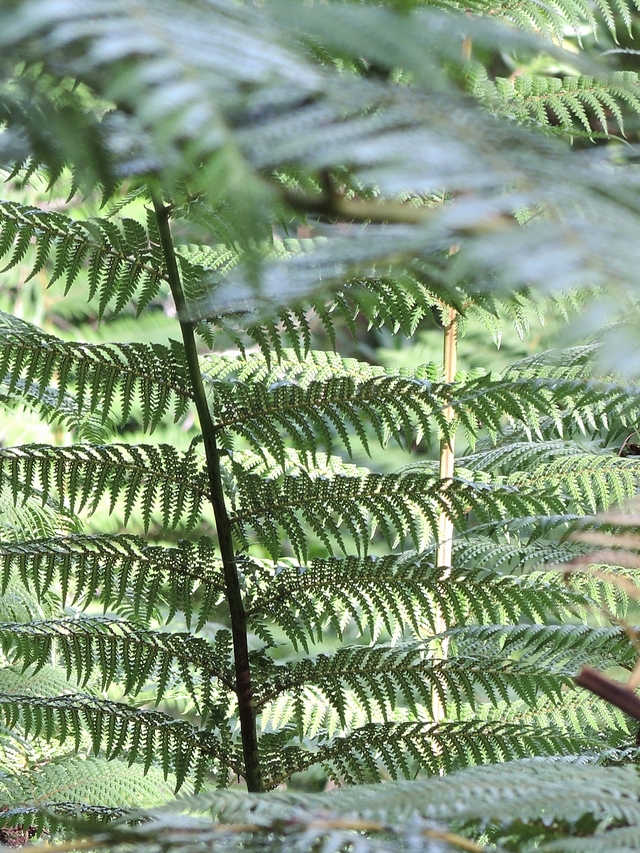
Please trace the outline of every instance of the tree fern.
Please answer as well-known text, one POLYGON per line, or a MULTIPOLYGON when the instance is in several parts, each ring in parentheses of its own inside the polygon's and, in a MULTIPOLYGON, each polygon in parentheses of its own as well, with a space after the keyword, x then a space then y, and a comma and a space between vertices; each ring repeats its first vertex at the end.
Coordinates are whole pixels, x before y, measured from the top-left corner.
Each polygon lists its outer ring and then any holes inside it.
MULTIPOLYGON (((362 341, 371 330, 401 345, 418 330, 443 326, 451 347, 475 312, 495 336, 502 311, 525 333, 530 288, 635 283, 638 212, 633 169, 601 167, 543 131, 555 113, 561 138, 618 124, 638 111, 637 81, 524 31, 595 36, 599 16, 613 35, 631 21, 631 7, 565 3, 437 10, 401 14, 371 5, 185 3, 178 0, 69 4, 32 0, 10 4, 3 22, 0 150, 16 196, 0 203, 0 255, 12 294, 29 287, 86 302, 87 325, 5 303, 0 318, 0 402, 9 417, 41 418, 44 437, 0 443, 2 598, 0 605, 0 755, 7 770, 8 823, 71 828, 81 819, 112 821, 95 843, 183 846, 189 830, 234 846, 367 847, 463 844, 460 832, 500 841, 553 843, 562 826, 599 820, 637 822, 633 803, 623 815, 602 780, 627 778, 636 754, 628 721, 573 686, 580 665, 633 669, 635 658, 621 590, 607 590, 604 572, 568 582, 547 563, 577 566, 589 548, 582 513, 596 513, 637 491, 636 457, 619 452, 634 429, 639 393, 634 381, 599 375, 596 346, 530 357, 499 374, 422 363, 406 369, 380 366, 362 341), (223 816, 219 823, 123 811, 133 802, 158 802, 145 774, 203 793, 193 808, 223 816), (527 58, 544 52, 568 73, 525 74, 508 83, 489 73, 500 51, 527 58), (315 771, 345 790, 308 799, 274 789, 315 771), (552 792, 586 768, 598 803, 552 792), (143 338, 158 318, 174 320, 176 340, 143 338), (54 195, 35 205, 24 187, 45 179, 54 195), (418 780, 359 790, 357 784, 390 778, 418 780), (30 744, 18 769, 8 766, 20 743, 30 744), (484 63, 469 97, 474 51, 484 63), (140 328, 139 341, 123 342, 117 329, 140 328), (251 794, 212 793, 238 782, 251 794), (357 358, 337 352, 349 334, 357 358), (463 430, 470 447, 452 463, 463 430), (64 186, 72 191, 62 211, 55 201, 64 186)), ((557 295, 558 312, 580 297, 557 295)))

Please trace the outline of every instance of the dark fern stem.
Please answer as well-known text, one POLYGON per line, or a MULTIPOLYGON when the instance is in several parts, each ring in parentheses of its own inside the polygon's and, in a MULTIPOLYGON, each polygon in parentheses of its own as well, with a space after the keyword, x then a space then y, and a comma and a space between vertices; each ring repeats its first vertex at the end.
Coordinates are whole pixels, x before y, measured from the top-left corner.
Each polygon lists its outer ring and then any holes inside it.
POLYGON ((228 604, 232 635, 237 699, 245 769, 244 776, 249 792, 258 792, 262 790, 255 709, 252 691, 248 645, 247 620, 239 581, 230 521, 225 501, 220 469, 220 455, 201 375, 193 326, 186 320, 185 299, 169 225, 170 209, 154 194, 153 203, 170 286, 179 319, 187 363, 204 444, 211 502, 213 509, 224 574, 226 599, 228 604))

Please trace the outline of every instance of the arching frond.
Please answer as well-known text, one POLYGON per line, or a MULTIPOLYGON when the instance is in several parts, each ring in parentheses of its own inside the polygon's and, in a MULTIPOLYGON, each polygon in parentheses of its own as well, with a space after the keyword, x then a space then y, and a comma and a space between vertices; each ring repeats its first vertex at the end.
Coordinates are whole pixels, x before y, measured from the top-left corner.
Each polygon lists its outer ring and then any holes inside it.
POLYGON ((95 345, 67 343, 43 333, 30 324, 0 312, 0 373, 7 395, 44 401, 52 409, 67 401, 67 390, 73 390, 72 403, 77 417, 87 414, 97 415, 103 423, 108 419, 117 400, 119 407, 118 415, 121 424, 125 424, 135 403, 141 406, 143 430, 151 432, 173 404, 175 421, 184 415, 191 395, 183 354, 177 344, 171 348, 157 344, 95 345))
POLYGON ((340 787, 324 794, 277 791, 268 796, 246 795, 234 790, 210 792, 186 799, 175 812, 150 811, 151 827, 108 826, 99 835, 118 851, 134 837, 143 850, 161 842, 166 850, 177 851, 190 843, 195 827, 200 840, 218 844, 221 834, 228 849, 259 851, 267 842, 272 850, 300 853, 312 844, 348 845, 360 837, 359 849, 368 853, 416 847, 429 853, 447 849, 485 849, 472 838, 480 833, 494 843, 525 850, 533 840, 540 849, 556 853, 567 850, 594 853, 631 850, 637 847, 639 816, 637 773, 633 767, 605 767, 570 756, 560 760, 535 759, 474 768, 437 778, 340 787), (184 810, 209 817, 185 820, 184 810), (446 829, 447 823, 453 823, 460 834, 446 829))
POLYGON ((124 600, 130 602, 134 612, 148 621, 161 602, 165 609, 167 622, 171 621, 178 610, 182 612, 189 628, 194 614, 198 614, 197 630, 201 629, 207 620, 212 618, 224 587, 220 564, 216 560, 213 543, 204 537, 197 543, 183 542, 176 548, 165 548, 148 544, 144 539, 130 535, 108 536, 77 535, 35 540, 25 539, 17 543, 4 542, 0 543, 0 558, 2 562, 2 589, 5 596, 11 578, 17 575, 28 589, 33 589, 40 598, 54 585, 60 585, 63 600, 88 606, 93 599, 99 600, 105 610, 118 609, 124 600))
POLYGON ((632 668, 636 656, 634 648, 624 630, 618 628, 602 627, 594 628, 583 625, 568 624, 560 625, 523 624, 517 625, 485 625, 457 627, 447 633, 459 655, 479 653, 501 653, 505 658, 516 654, 518 661, 534 661, 537 666, 576 674, 586 659, 599 660, 599 665, 609 668, 616 665, 632 668))
POLYGON ((544 484, 546 488, 555 482, 570 498, 579 514, 594 513, 601 509, 607 509, 613 504, 621 504, 636 494, 640 469, 637 461, 632 457, 627 458, 616 455, 583 453, 563 458, 558 458, 544 465, 538 465, 535 469, 512 475, 508 481, 525 483, 529 486, 536 483, 544 484))
POLYGON ((410 627, 418 635, 435 631, 435 612, 450 627, 468 624, 472 620, 482 623, 518 622, 523 618, 536 622, 550 614, 567 615, 586 606, 590 600, 578 590, 571 591, 558 573, 534 572, 520 576, 505 575, 495 570, 466 568, 466 553, 462 547, 459 553, 462 565, 456 565, 447 579, 436 569, 435 552, 416 555, 314 560, 307 567, 280 561, 277 567, 256 566, 255 585, 251 591, 246 610, 252 619, 274 621, 297 647, 298 643, 308 652, 311 637, 321 641, 327 628, 342 636, 346 614, 364 632, 376 637, 383 631, 396 637, 399 626, 410 627))
MULTIPOLYGON (((635 733, 633 724, 627 715, 584 691, 572 690, 565 693, 562 701, 540 696, 533 707, 518 700, 501 701, 495 705, 488 703, 481 704, 472 710, 466 707, 462 708, 461 719, 477 719, 519 723, 544 728, 551 727, 565 730, 573 734, 591 738, 594 733, 599 733, 602 741, 601 749, 614 748, 627 749, 634 741, 635 733)), ((606 755, 602 754, 602 761, 606 762, 606 755)))
POLYGON ((485 102, 490 109, 520 121, 531 121, 544 127, 557 123, 565 132, 582 131, 589 135, 596 133, 608 134, 610 121, 614 121, 620 132, 624 134, 624 107, 637 114, 640 110, 640 87, 637 73, 628 71, 612 73, 608 79, 602 80, 588 75, 568 76, 561 78, 523 75, 507 79, 498 77, 493 81, 481 72, 474 79, 474 93, 485 102))
MULTIPOLYGON (((267 682, 258 689, 259 704, 272 701, 281 693, 290 692, 300 695, 302 686, 315 685, 322 691, 325 704, 335 709, 342 725, 346 727, 345 712, 347 691, 354 693, 362 710, 369 720, 387 719, 396 706, 406 707, 417 716, 416 703, 419 699, 426 707, 430 707, 435 694, 459 710, 462 704, 476 705, 476 691, 482 688, 494 703, 500 698, 506 701, 511 692, 532 705, 538 693, 558 699, 562 688, 570 685, 570 675, 576 671, 573 667, 551 666, 546 658, 532 663, 510 661, 506 655, 467 651, 441 659, 432 656, 433 652, 427 645, 403 644, 392 648, 343 647, 331 656, 321 655, 313 661, 299 661, 290 666, 281 666, 267 672, 267 682)), ((299 727, 306 709, 301 705, 295 710, 299 727)))
POLYGON ((0 645, 4 652, 26 667, 34 664, 37 670, 54 657, 66 670, 68 678, 73 674, 79 685, 84 686, 92 676, 100 678, 102 690, 106 690, 117 678, 127 695, 137 696, 150 680, 155 682, 155 705, 161 703, 169 681, 181 681, 198 709, 211 704, 212 681, 217 680, 227 689, 233 689, 233 680, 229 670, 228 649, 224 641, 218 650, 203 639, 177 632, 170 634, 141 630, 122 620, 86 616, 15 623, 0 624, 0 645))
MULTIPOLYGON (((43 270, 50 259, 55 263, 49 277, 49 283, 64 279, 67 290, 73 285, 85 265, 87 267, 89 298, 97 297, 99 316, 103 315, 108 306, 115 315, 136 295, 138 313, 150 302, 166 279, 155 230, 151 239, 143 226, 134 219, 121 219, 121 226, 107 219, 95 219, 80 222, 55 211, 44 211, 4 200, 0 205, 0 257, 5 259, 5 271, 24 261, 32 242, 35 242, 36 250, 28 275, 33 276, 43 270)), ((150 227, 154 229, 153 220, 149 219, 150 227)))
POLYGON ((281 552, 281 528, 285 532, 299 557, 307 559, 307 539, 302 523, 308 524, 331 554, 334 546, 332 540, 345 552, 345 534, 352 537, 360 553, 366 553, 372 533, 372 521, 379 528, 385 540, 392 546, 399 539, 409 536, 418 549, 423 543, 426 529, 434 532, 437 528, 437 514, 441 509, 458 522, 471 510, 483 521, 508 515, 525 515, 545 509, 550 512, 560 510, 561 503, 551 495, 455 479, 445 487, 435 476, 410 472, 397 475, 357 475, 315 479, 301 472, 297 477, 283 477, 282 482, 266 481, 252 474, 238 478, 237 485, 243 509, 232 518, 236 528, 247 543, 245 528, 250 525, 276 560, 281 552))
POLYGON ((159 511, 163 528, 172 529, 183 523, 191 529, 198 519, 203 498, 206 494, 206 482, 194 453, 179 454, 172 446, 164 446, 113 444, 100 446, 84 444, 60 448, 44 445, 29 445, 11 448, 0 448, 0 476, 6 479, 15 499, 31 496, 36 488, 43 502, 51 499, 64 510, 94 512, 102 498, 108 498, 111 512, 121 499, 126 524, 135 504, 140 506, 146 530, 150 523, 154 510, 159 511))
MULTIPOLYGON (((299 377, 259 382, 210 381, 209 396, 218 428, 234 432, 246 440, 255 450, 268 449, 279 461, 284 460, 285 446, 281 433, 288 439, 287 446, 313 453, 319 447, 331 453, 335 433, 348 451, 352 451, 350 433, 356 435, 365 448, 369 447, 368 426, 372 428, 378 441, 384 446, 392 436, 406 447, 431 437, 433 420, 447 434, 448 428, 442 416, 443 401, 441 390, 428 379, 384 375, 384 371, 357 367, 356 360, 348 373, 340 377, 340 363, 324 368, 326 380, 306 378, 321 373, 322 359, 318 358, 307 366, 304 361, 291 371, 299 377)), ((277 371, 261 371, 271 375, 277 371)))
POLYGON ((348 813, 358 802, 365 803, 368 815, 380 819, 406 820, 412 814, 419 814, 434 820, 454 819, 464 823, 482 820, 489 813, 496 823, 505 827, 512 823, 514 814, 522 821, 537 821, 542 813, 550 820, 576 820, 584 814, 592 815, 597 821, 609 818, 640 823, 637 770, 632 766, 612 768, 599 767, 581 760, 537 760, 533 759, 492 766, 474 767, 443 779, 421 780, 414 784, 399 782, 392 786, 352 787, 326 797, 342 813, 348 813))
POLYGON ((12 542, 39 536, 45 537, 54 535, 63 530, 69 531, 74 529, 73 520, 61 513, 55 512, 49 503, 44 504, 35 496, 22 500, 19 506, 15 505, 13 497, 9 489, 3 486, 0 490, 0 533, 2 542, 12 542))
POLYGON ((317 759, 337 778, 361 783, 378 778, 382 768, 394 778, 413 775, 411 766, 421 767, 436 775, 443 769, 449 772, 461 766, 477 763, 497 763, 533 754, 544 755, 570 752, 572 748, 584 749, 586 745, 559 731, 537 729, 505 723, 442 723, 438 725, 418 723, 372 724, 342 739, 337 738, 325 747, 321 747, 317 759))
POLYGON ((196 787, 200 787, 206 769, 215 770, 216 764, 240 774, 241 764, 230 743, 210 732, 200 732, 184 720, 178 720, 156 711, 144 711, 124 704, 72 693, 64 696, 42 698, 37 696, 0 693, 0 712, 8 726, 22 725, 26 733, 65 743, 69 740, 79 749, 83 730, 88 730, 95 754, 103 750, 107 758, 112 759, 126 751, 130 763, 139 759, 147 769, 157 762, 166 776, 171 772, 175 774, 177 788, 182 787, 188 771, 196 787))

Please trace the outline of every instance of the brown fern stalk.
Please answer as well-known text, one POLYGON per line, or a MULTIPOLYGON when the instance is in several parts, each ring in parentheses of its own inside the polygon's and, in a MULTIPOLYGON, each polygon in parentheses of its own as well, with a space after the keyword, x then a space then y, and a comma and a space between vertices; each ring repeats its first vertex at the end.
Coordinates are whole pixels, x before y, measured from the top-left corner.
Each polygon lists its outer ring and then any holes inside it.
MULTIPOLYGON (((445 322, 444 329, 443 354, 444 381, 451 384, 455 379, 457 367, 457 312, 451 308, 443 308, 445 322)), ((436 557, 436 566, 439 570, 443 579, 450 575, 452 564, 453 532, 453 521, 444 507, 438 516, 438 547, 436 557)), ((443 435, 440 445, 439 468, 439 478, 445 489, 453 477, 455 464, 454 433, 451 429, 448 435, 443 435)), ((434 692, 432 702, 432 714, 435 722, 440 722, 446 717, 446 710, 438 693, 434 692)), ((447 628, 442 612, 437 609, 434 621, 437 635, 447 628)), ((447 424, 452 425, 454 418, 454 408, 449 405, 444 409, 443 414, 447 424)), ((444 640, 441 645, 442 658, 447 658, 448 643, 444 640)))

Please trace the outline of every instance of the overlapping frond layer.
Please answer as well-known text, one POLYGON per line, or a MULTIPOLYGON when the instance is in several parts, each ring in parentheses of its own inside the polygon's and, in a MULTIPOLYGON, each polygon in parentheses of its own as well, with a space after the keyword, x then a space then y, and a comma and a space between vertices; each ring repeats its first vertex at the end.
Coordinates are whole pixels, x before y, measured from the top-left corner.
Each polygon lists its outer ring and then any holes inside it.
POLYGON ((32 381, 27 385, 24 380, 18 379, 10 391, 8 382, 0 379, 0 402, 4 408, 11 409, 21 408, 25 411, 33 412, 50 424, 63 427, 78 439, 102 444, 109 439, 113 433, 111 420, 108 416, 104 418, 97 414, 80 413, 76 399, 68 392, 61 396, 56 389, 42 388, 37 381, 32 381))
POLYGON ((75 529, 71 519, 53 511, 52 507, 48 505, 43 506, 41 501, 34 497, 22 501, 19 507, 15 505, 10 490, 0 487, 0 533, 4 542, 18 541, 38 536, 43 537, 52 536, 63 530, 68 531, 75 529))
POLYGON ((529 435, 542 432, 543 426, 548 424, 561 434, 577 427, 583 431, 595 431, 615 418, 631 423, 638 403, 639 388, 636 384, 589 379, 594 365, 590 358, 582 365, 555 363, 552 352, 535 361, 538 370, 526 362, 522 362, 522 371, 512 367, 500 378, 489 376, 480 377, 461 387, 454 397, 453 402, 459 412, 468 409, 495 431, 500 430, 496 413, 500 412, 529 435))
POLYGON ((52 585, 60 587, 63 602, 80 603, 84 608, 94 599, 98 600, 105 610, 117 610, 125 601, 132 607, 134 615, 149 621, 160 605, 168 623, 179 609, 183 614, 188 628, 197 614, 197 630, 201 629, 207 620, 212 618, 224 587, 221 567, 216 558, 214 544, 210 539, 202 538, 197 543, 181 542, 177 548, 165 548, 148 544, 146 540, 132 535, 106 536, 78 535, 32 540, 25 538, 15 543, 5 541, 0 544, 0 558, 2 562, 2 588, 5 595, 11 578, 17 575, 27 589, 33 589, 39 597, 45 597, 52 585))
POLYGON ((116 443, 107 445, 79 444, 61 448, 45 445, 30 445, 0 449, 0 476, 6 479, 16 501, 37 492, 43 503, 50 499, 63 509, 72 512, 95 512, 102 498, 108 498, 110 513, 120 501, 126 523, 136 505, 141 509, 145 530, 149 528, 154 510, 159 512, 163 529, 175 529, 180 523, 191 529, 199 518, 202 501, 207 493, 205 476, 194 452, 180 453, 168 445, 129 445, 116 443))
POLYGON ((258 702, 261 710, 261 726, 277 730, 292 724, 302 738, 318 738, 323 732, 330 737, 355 731, 369 723, 430 718, 434 695, 451 711, 452 718, 506 721, 560 731, 585 738, 585 744, 591 744, 595 732, 606 733, 610 740, 626 728, 618 714, 594 707, 570 691, 574 678, 585 660, 602 667, 633 666, 635 655, 626 635, 619 629, 594 629, 573 625, 491 625, 459 628, 448 632, 451 644, 447 658, 440 658, 432 642, 406 643, 390 647, 342 647, 332 655, 277 665, 264 659, 256 669, 258 702), (562 721, 569 708, 573 719, 562 721))
POLYGON ((488 834, 494 843, 520 844, 524 847, 534 839, 540 849, 552 851, 578 850, 592 852, 635 849, 640 824, 638 775, 634 767, 603 767, 570 757, 559 760, 527 760, 474 768, 437 778, 373 785, 348 786, 323 794, 302 794, 282 791, 270 798, 242 797, 232 792, 223 792, 198 798, 193 805, 199 809, 207 808, 220 821, 238 824, 251 819, 266 829, 296 818, 302 825, 322 814, 368 822, 378 821, 391 832, 398 826, 409 832, 418 825, 423 834, 428 834, 428 827, 419 821, 437 821, 488 834), (564 836, 575 826, 581 826, 580 837, 573 840, 564 836))
MULTIPOLYGON (((0 50, 27 65, 0 78, 2 145, 35 150, 14 160, 14 175, 50 158, 52 176, 68 158, 78 173, 91 172, 67 137, 43 147, 24 103, 31 73, 36 112, 60 81, 73 79, 88 104, 104 97, 115 109, 78 127, 79 138, 99 137, 106 196, 119 176, 133 175, 130 200, 154 207, 145 215, 81 220, 12 202, 0 202, 0 256, 6 272, 88 297, 97 322, 161 303, 168 316, 172 290, 184 346, 66 343, 8 315, 0 315, 0 391, 3 403, 22 402, 74 428, 77 444, 0 446, 0 498, 27 520, 0 544, 3 600, 0 604, 0 716, 18 735, 93 750, 95 759, 124 759, 196 787, 244 776, 250 788, 270 787, 314 766, 340 783, 431 773, 524 756, 581 753, 622 762, 631 736, 627 721, 574 694, 571 681, 581 663, 632 669, 635 654, 623 630, 572 624, 604 599, 620 614, 619 589, 606 594, 606 577, 584 575, 571 585, 545 567, 583 554, 585 544, 564 539, 582 511, 597 509, 638 489, 634 458, 606 449, 626 429, 635 429, 640 388, 593 377, 593 348, 525 360, 499 376, 472 374, 446 384, 436 366, 389 370, 313 350, 367 325, 408 335, 459 314, 461 334, 468 310, 480 313, 493 331, 503 281, 558 286, 637 279, 638 200, 628 171, 601 169, 517 121, 593 131, 640 110, 637 76, 484 82, 483 99, 518 120, 504 123, 462 92, 466 51, 544 52, 577 72, 586 68, 578 55, 489 19, 502 18, 556 36, 616 17, 603 0, 562 0, 481 8, 484 19, 432 9, 402 16, 376 5, 94 0, 74 3, 22 0, 6 11, 0 50), (394 441, 420 457, 392 474, 358 467, 359 451, 394 441), (474 449, 444 481, 424 446, 450 440, 462 425, 474 449), (231 339, 242 353, 202 357, 188 327, 195 324, 220 349, 231 339), (445 516, 456 526, 452 566, 442 564, 436 539, 445 516), (97 530, 101 512, 119 536, 68 534, 88 514, 97 530), (162 444, 135 444, 130 425, 163 430, 162 444), (148 543, 212 528, 218 537, 163 546, 148 543), (182 452, 195 421, 183 416, 194 402, 203 432, 182 452), (114 425, 124 426, 122 443, 98 443, 114 425), (51 514, 47 525, 29 517, 35 502, 51 514), (279 233, 298 228, 315 236, 280 241, 279 233), (203 243, 172 247, 170 219, 180 240, 203 243)), ((469 794, 456 812, 454 779, 437 818, 475 821, 469 794)), ((505 300, 520 332, 527 327, 526 296, 505 300)), ((82 101, 71 93, 66 103, 70 128, 82 101)), ((630 8, 621 0, 616 8, 628 24, 630 8)), ((331 849, 356 845, 349 835, 331 849)))
MULTIPOLYGON (((527 569, 531 571, 545 564, 560 564, 568 562, 584 550, 577 543, 546 538, 542 536, 536 536, 533 541, 520 540, 506 541, 474 531, 474 535, 463 535, 454 543, 453 554, 453 563, 456 568, 464 569, 465 561, 477 570, 489 568, 507 573, 510 568, 517 570, 527 569)), ((551 574, 540 573, 537 577, 540 585, 544 585, 543 578, 548 581, 555 577, 551 574)))
POLYGON ((117 413, 120 424, 125 424, 135 405, 140 406, 143 430, 151 432, 172 406, 175 421, 185 414, 190 398, 190 388, 181 348, 150 344, 95 345, 68 343, 42 332, 27 322, 0 312, 0 376, 8 398, 43 400, 46 413, 60 411, 65 418, 70 407, 77 419, 87 414, 94 415, 104 424, 110 416, 116 403, 120 405, 117 413))
MULTIPOLYGON (((72 677, 71 680, 62 669, 51 664, 47 664, 39 669, 37 684, 33 678, 33 668, 25 671, 22 667, 15 665, 3 666, 0 670, 0 693, 6 696, 21 695, 42 699, 44 697, 53 697, 77 693, 77 685, 72 677)), ((88 685, 85 691, 95 693, 92 685, 88 685)), ((11 724, 7 724, 9 729, 13 729, 11 724)))
POLYGON ((462 67, 461 52, 450 47, 469 34, 492 49, 543 50, 571 66, 581 66, 580 58, 534 36, 491 21, 432 10, 404 17, 379 8, 311 7, 249 9, 218 0, 212 7, 183 9, 176 1, 130 6, 120 2, 67 7, 55 15, 43 0, 34 0, 13 12, 3 32, 3 49, 45 64, 49 73, 82 80, 98 96, 117 101, 117 119, 132 127, 132 137, 151 137, 155 169, 172 186, 187 175, 195 189, 216 187, 231 205, 237 234, 265 236, 268 216, 281 199, 299 208, 299 201, 275 182, 266 187, 257 174, 304 163, 309 172, 349 165, 355 179, 393 198, 404 192, 440 192, 443 187, 455 193, 454 203, 425 218, 419 228, 390 225, 387 234, 372 228, 364 235, 331 230, 328 249, 314 252, 314 261, 265 264, 258 291, 242 271, 224 287, 216 286, 193 317, 204 318, 231 311, 289 306, 319 288, 387 268, 391 258, 414 257, 406 266, 413 273, 460 239, 467 243, 476 263, 525 284, 549 281, 544 259, 551 241, 564 264, 554 263, 558 285, 615 277, 629 282, 638 262, 629 235, 637 226, 637 210, 627 186, 616 174, 595 170, 558 145, 510 122, 496 122, 435 70, 447 66, 462 67), (389 70, 401 68, 414 77, 414 87, 319 67, 299 41, 308 39, 389 70), (533 223, 527 234, 511 216, 517 192, 524 189, 524 204, 549 210, 572 205, 579 195, 587 212, 593 203, 611 214, 533 223), (238 200, 220 174, 242 188, 244 201, 238 200), (502 234, 487 233, 487 223, 497 220, 505 227, 502 234), (503 252, 505 238, 515 247, 519 263, 503 252), (596 261, 605 254, 613 260, 606 274, 596 261))
POLYGON ((501 652, 504 656, 517 655, 518 661, 529 658, 546 667, 569 667, 568 671, 576 673, 586 659, 598 660, 598 665, 609 667, 617 665, 628 667, 635 661, 635 651, 625 631, 621 628, 593 627, 572 624, 546 625, 539 624, 493 625, 486 624, 467 626, 451 629, 448 633, 454 647, 459 654, 501 652))
POLYGON ((357 842, 363 853, 379 853, 391 849, 419 848, 427 853, 458 849, 480 850, 485 848, 472 839, 480 834, 494 844, 520 850, 532 847, 553 853, 568 851, 599 853, 635 850, 640 836, 639 785, 634 767, 602 767, 570 756, 559 760, 520 760, 493 766, 477 767, 438 778, 373 785, 345 786, 321 795, 280 790, 268 796, 244 795, 236 790, 211 792, 183 800, 179 811, 151 811, 151 823, 132 827, 114 824, 99 831, 112 850, 122 850, 132 840, 145 851, 159 842, 172 853, 187 848, 195 830, 201 842, 220 843, 221 836, 230 851, 269 849, 302 853, 310 844, 342 846, 357 842), (447 831, 447 824, 458 832, 447 831))
POLYGON ((473 470, 485 470, 489 467, 508 474, 506 482, 530 486, 538 483, 546 488, 555 488, 562 492, 578 514, 592 513, 610 507, 613 503, 621 504, 636 494, 638 480, 638 465, 634 458, 621 456, 617 453, 603 451, 595 445, 593 453, 588 445, 555 440, 547 442, 505 442, 491 449, 460 460, 460 464, 473 470))

